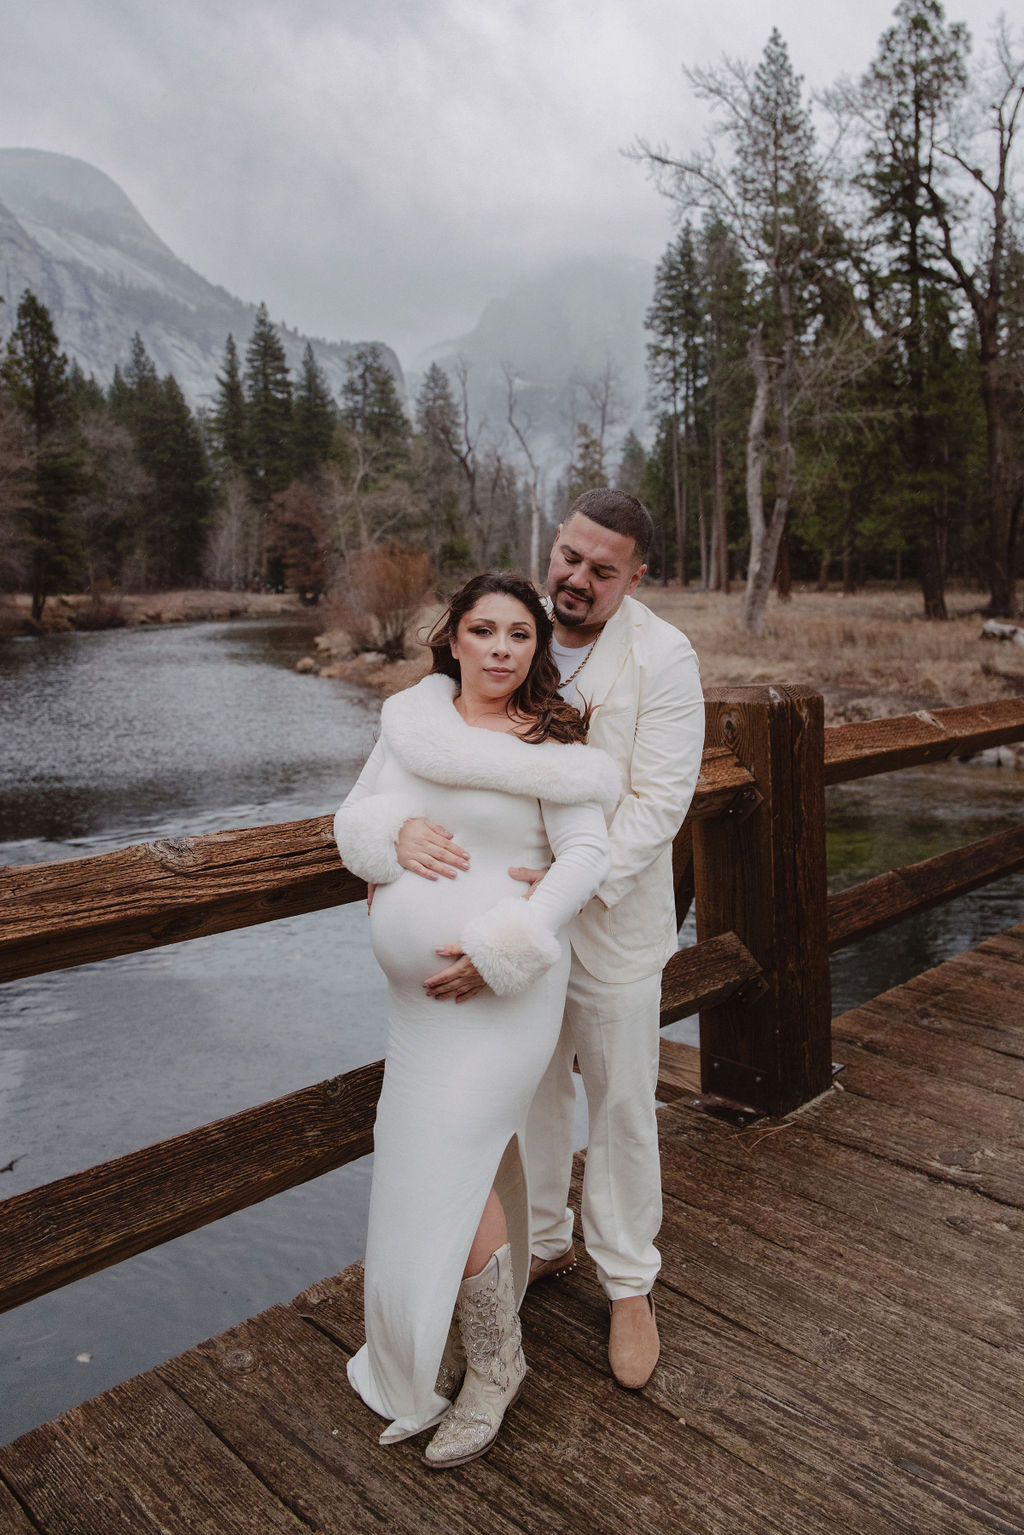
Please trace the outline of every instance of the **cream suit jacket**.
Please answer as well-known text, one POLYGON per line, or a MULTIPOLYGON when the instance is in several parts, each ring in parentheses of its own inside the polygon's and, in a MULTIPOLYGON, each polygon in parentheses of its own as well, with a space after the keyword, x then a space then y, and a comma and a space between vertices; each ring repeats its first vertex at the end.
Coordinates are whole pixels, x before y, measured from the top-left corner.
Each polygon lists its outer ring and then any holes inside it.
POLYGON ((570 926, 572 948, 588 972, 600 981, 630 982, 660 971, 677 947, 671 845, 690 804, 700 770, 704 736, 705 711, 696 655, 683 633, 628 596, 602 631, 578 683, 578 701, 593 705, 589 742, 609 754, 622 770, 622 795, 609 820, 611 870, 597 893, 570 926))

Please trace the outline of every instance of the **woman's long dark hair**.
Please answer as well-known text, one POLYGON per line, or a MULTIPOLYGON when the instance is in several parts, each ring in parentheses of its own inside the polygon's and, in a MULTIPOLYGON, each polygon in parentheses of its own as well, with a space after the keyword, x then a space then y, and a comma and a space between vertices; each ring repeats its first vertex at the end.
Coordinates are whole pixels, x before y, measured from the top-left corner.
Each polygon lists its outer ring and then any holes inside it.
POLYGON ((534 720, 531 729, 519 738, 533 744, 549 740, 565 743, 585 742, 589 720, 589 708, 583 716, 559 695, 559 674, 550 652, 552 622, 531 583, 523 578, 503 573, 485 572, 470 579, 450 600, 448 608, 438 620, 426 641, 433 654, 432 671, 461 682, 460 666, 450 650, 462 618, 485 596, 497 594, 513 597, 527 609, 536 626, 537 644, 527 677, 508 701, 507 712, 534 720))

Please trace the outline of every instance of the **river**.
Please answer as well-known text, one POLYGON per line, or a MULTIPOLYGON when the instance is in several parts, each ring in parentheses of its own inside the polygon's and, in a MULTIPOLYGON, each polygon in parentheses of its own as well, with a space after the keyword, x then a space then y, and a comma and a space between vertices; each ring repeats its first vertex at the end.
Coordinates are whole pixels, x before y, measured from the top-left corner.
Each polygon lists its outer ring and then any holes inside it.
MULTIPOLYGON (((0 864, 81 857, 137 841, 292 819, 332 811, 357 775, 376 731, 377 701, 362 690, 294 672, 294 663, 310 646, 309 629, 286 620, 114 631, 0 641, 0 864)), ((9 984, 0 991, 0 1169, 0 1191, 5 1197, 365 1063, 383 1053, 383 985, 367 950, 363 907, 353 905, 9 984)), ((366 1159, 0 1317, 0 1442, 307 1286, 362 1255, 370 1165, 366 1159)), ((994 768, 950 765, 830 790, 830 882, 837 888, 1019 820, 1020 776, 994 768)), ((837 957, 833 967, 834 1006, 841 1011, 1022 918, 1024 877, 1017 877, 921 917, 837 957)), ((671 1032, 692 1039, 695 1025, 684 1022, 671 1032)))

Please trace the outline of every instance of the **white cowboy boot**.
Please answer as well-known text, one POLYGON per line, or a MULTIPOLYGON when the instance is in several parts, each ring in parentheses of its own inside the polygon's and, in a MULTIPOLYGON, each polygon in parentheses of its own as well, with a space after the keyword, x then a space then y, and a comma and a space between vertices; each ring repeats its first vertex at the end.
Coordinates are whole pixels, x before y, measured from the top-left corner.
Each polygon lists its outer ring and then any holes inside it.
POLYGON ((453 1319, 446 1341, 435 1384, 435 1393, 453 1400, 466 1371, 466 1359, 465 1352, 457 1323, 453 1319))
POLYGON ((466 1377, 458 1398, 440 1424, 423 1457, 428 1466, 438 1469, 462 1464, 483 1453, 495 1439, 505 1413, 519 1394, 527 1369, 521 1346, 521 1330, 515 1303, 510 1247, 507 1243, 495 1252, 483 1271, 462 1281, 454 1311, 467 1357, 466 1377))

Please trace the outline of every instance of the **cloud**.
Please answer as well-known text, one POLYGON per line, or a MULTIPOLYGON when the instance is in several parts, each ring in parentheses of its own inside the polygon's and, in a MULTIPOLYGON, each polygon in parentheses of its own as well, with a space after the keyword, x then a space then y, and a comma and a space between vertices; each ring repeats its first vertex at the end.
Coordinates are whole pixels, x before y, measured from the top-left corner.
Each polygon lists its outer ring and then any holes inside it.
MULTIPOLYGON (((612 248, 654 261, 669 235, 669 209, 622 151, 638 134, 682 148, 699 136, 702 119, 683 78, 682 65, 715 63, 724 51, 755 60, 774 20, 812 87, 865 67, 892 12, 889 0, 830 7, 826 27, 813 0, 779 0, 768 19, 757 0, 722 0, 713 7, 680 4, 678 0, 380 0, 34 0, 33 6, 9 7, 2 27, 9 67, 0 109, 0 142, 80 155, 116 179, 165 241, 203 274, 247 298, 266 298, 276 316, 322 335, 388 339, 404 353, 472 325, 483 303, 525 270, 575 250, 612 248)), ((970 0, 968 17, 983 34, 996 7, 970 0)))

